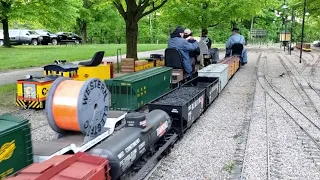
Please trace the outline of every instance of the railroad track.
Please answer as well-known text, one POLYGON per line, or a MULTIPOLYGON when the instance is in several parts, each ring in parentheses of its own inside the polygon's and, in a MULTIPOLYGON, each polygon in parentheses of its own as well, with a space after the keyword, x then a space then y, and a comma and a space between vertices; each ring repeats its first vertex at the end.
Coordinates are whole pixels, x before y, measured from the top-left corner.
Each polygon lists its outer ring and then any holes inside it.
MULTIPOLYGON (((296 131, 297 139, 302 141, 303 146, 305 151, 310 154, 310 156, 313 160, 313 161, 318 167, 320 164, 320 148, 319 139, 320 127, 318 126, 312 121, 296 107, 288 100, 274 88, 272 84, 268 80, 265 73, 261 75, 257 75, 258 81, 260 85, 263 89, 266 96, 270 97, 290 118, 294 122, 296 131), (290 113, 289 108, 284 106, 289 105, 294 109, 300 113, 307 121, 302 121, 292 115, 295 113, 290 113), (266 83, 263 86, 262 80, 266 83), (281 104, 280 99, 284 100, 281 104), (319 135, 317 137, 314 132, 319 135), (278 96, 278 98, 275 97, 278 96)), ((269 180, 271 176, 270 168, 270 164, 269 160, 271 155, 270 150, 268 120, 266 119, 268 149, 267 150, 267 159, 268 169, 267 171, 268 177, 269 180)), ((267 106, 266 109, 267 112, 267 106)), ((267 114, 266 117, 267 118, 267 114)))
MULTIPOLYGON (((308 70, 306 75, 310 76, 314 75, 315 71, 316 71, 316 67, 317 67, 320 61, 320 56, 318 54, 314 55, 314 53, 305 52, 307 53, 305 54, 310 54, 312 56, 312 60, 309 61, 299 73, 299 68, 293 63, 291 59, 286 56, 284 56, 288 61, 296 70, 301 77, 302 78, 303 78, 309 87, 320 97, 320 93, 312 84, 309 79, 307 79, 303 73, 306 68, 310 69, 308 70)), ((320 52, 320 50, 316 49, 312 49, 315 50, 319 52, 320 52)), ((296 56, 298 56, 297 53, 296 56)), ((296 74, 295 76, 297 76, 296 74)))
MULTIPOLYGON (((272 85, 266 76, 267 72, 262 72, 261 69, 266 70, 266 60, 264 68, 259 68, 261 61, 265 56, 260 56, 257 62, 256 67, 256 77, 258 82, 263 90, 264 94, 264 101, 265 111, 260 113, 265 114, 265 121, 260 123, 265 123, 265 129, 261 129, 266 135, 265 139, 266 141, 266 159, 267 168, 266 173, 267 179, 271 179, 271 177, 282 178, 280 173, 278 173, 277 169, 281 168, 281 161, 276 159, 281 158, 281 154, 274 153, 272 148, 282 145, 277 142, 270 139, 271 136, 278 137, 273 133, 277 133, 272 126, 273 123, 278 124, 278 121, 270 122, 268 115, 268 108, 267 104, 269 98, 286 113, 290 118, 293 123, 291 126, 296 134, 297 140, 301 142, 304 151, 309 154, 309 158, 320 168, 320 145, 318 141, 320 140, 320 127, 316 124, 298 108, 291 102, 272 85), (301 117, 297 117, 297 113, 301 117), (271 145, 271 140, 273 145, 271 145), (271 159, 273 160, 271 163, 271 159)), ((245 167, 247 154, 245 150, 244 157, 243 166, 242 166, 240 179, 245 179, 244 169, 245 167)), ((250 136, 250 127, 248 132, 250 136)), ((248 144, 246 142, 246 150, 248 144)))
POLYGON ((300 94, 303 99, 304 99, 306 106, 311 106, 315 111, 318 115, 319 119, 320 118, 320 114, 319 109, 315 104, 314 100, 310 97, 313 96, 308 94, 310 93, 308 93, 303 85, 303 83, 308 85, 318 96, 320 98, 319 94, 311 85, 302 75, 298 73, 299 74, 294 73, 293 70, 288 67, 280 55, 278 53, 278 58, 279 58, 282 65, 285 69, 287 73, 290 77, 290 79, 293 84, 295 88, 300 94))
MULTIPOLYGON (((231 177, 228 179, 242 179, 243 174, 244 170, 244 165, 246 161, 246 156, 247 156, 246 152, 248 147, 248 137, 250 133, 250 125, 253 115, 253 111, 254 95, 256 92, 256 83, 254 83, 254 90, 253 95, 251 98, 251 102, 249 105, 249 112, 248 110, 249 115, 244 121, 242 125, 242 127, 240 131, 241 136, 239 136, 236 151, 234 157, 236 162, 235 167, 232 172, 231 177)), ((258 70, 258 66, 262 55, 262 51, 258 57, 257 62, 255 66, 255 72, 256 74, 258 70)))

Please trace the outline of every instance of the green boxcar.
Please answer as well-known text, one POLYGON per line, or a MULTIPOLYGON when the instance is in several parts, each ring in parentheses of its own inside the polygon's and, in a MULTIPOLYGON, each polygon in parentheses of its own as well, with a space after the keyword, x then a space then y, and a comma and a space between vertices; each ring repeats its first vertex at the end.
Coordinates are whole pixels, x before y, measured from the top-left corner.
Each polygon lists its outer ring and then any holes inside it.
POLYGON ((172 68, 168 67, 155 67, 149 69, 132 73, 115 78, 111 79, 105 80, 105 83, 109 90, 111 95, 110 109, 116 110, 120 110, 133 111, 140 108, 152 100, 156 98, 169 91, 170 89, 171 76, 172 68))
POLYGON ((33 163, 32 145, 31 140, 31 136, 30 123, 26 120, 21 119, 10 114, 4 114, 0 116, 0 179, 3 179, 8 176, 24 168, 33 163))

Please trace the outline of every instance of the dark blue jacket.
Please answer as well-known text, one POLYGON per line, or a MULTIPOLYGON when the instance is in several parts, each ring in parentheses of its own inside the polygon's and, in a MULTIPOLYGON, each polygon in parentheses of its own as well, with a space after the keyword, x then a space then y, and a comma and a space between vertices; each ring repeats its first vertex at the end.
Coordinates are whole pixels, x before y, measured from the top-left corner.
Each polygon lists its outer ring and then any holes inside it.
POLYGON ((185 70, 187 74, 191 74, 192 72, 192 64, 190 59, 189 52, 192 51, 196 50, 198 47, 198 42, 190 43, 188 41, 181 37, 172 37, 172 35, 168 42, 168 48, 177 48, 181 53, 183 57, 183 63, 185 70))

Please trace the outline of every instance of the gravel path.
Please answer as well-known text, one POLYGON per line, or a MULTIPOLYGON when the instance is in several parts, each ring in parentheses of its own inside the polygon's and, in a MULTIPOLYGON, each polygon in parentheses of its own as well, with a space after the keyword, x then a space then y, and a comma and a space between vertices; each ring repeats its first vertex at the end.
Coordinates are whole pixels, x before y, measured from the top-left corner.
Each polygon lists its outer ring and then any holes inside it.
MULTIPOLYGON (((268 179, 268 175, 272 179, 319 179, 320 172, 318 168, 309 154, 320 151, 313 146, 310 152, 310 147, 306 142, 302 142, 301 137, 304 140, 308 139, 301 130, 283 110, 267 94, 264 99, 264 93, 260 85, 256 87, 256 92, 253 113, 256 108, 258 113, 254 113, 251 123, 244 167, 243 179, 268 179), (269 156, 269 163, 270 171, 268 171, 268 154, 269 156), (267 136, 266 125, 268 122, 268 134, 267 136), (269 154, 267 150, 268 145, 270 148, 269 154), (267 143, 269 140, 269 145, 267 143)), ((261 64, 267 64, 268 67, 260 65, 260 71, 265 71, 264 73, 268 75, 268 80, 272 81, 272 85, 276 86, 278 90, 298 107, 310 116, 317 118, 319 115, 315 114, 312 107, 305 105, 305 100, 298 89, 293 87, 295 86, 290 76, 277 76, 280 72, 285 70, 279 59, 268 53, 268 58, 261 58, 261 64), (266 63, 266 59, 270 60, 266 63)), ((308 124, 305 118, 303 121, 301 115, 291 108, 290 114, 303 125, 308 124)), ((286 110, 290 109, 289 105, 278 96, 276 99, 286 110)), ((316 129, 308 128, 312 134, 318 137, 319 133, 316 129)), ((275 99, 276 93, 270 93, 275 99)), ((268 92, 273 89, 269 88, 268 92)))
POLYGON ((250 109, 248 107, 250 103, 249 97, 253 92, 255 68, 255 62, 259 53, 252 51, 248 53, 249 59, 249 63, 245 66, 233 77, 224 90, 207 111, 187 132, 181 141, 177 143, 172 151, 161 163, 157 169, 149 179, 224 179, 229 177, 229 172, 231 172, 235 165, 233 158, 237 144, 237 140, 241 134, 240 128, 247 117, 247 113, 250 109))
MULTIPOLYGON (((44 110, 37 110, 27 109, 25 110, 18 110, 11 113, 12 114, 15 116, 25 119, 28 119, 31 125, 31 132, 32 140, 35 141, 45 141, 50 140, 56 138, 56 134, 57 135, 51 128, 48 124, 48 122, 44 110)), ((8 112, 3 109, 1 111, 0 109, 0 113, 3 113, 8 112)))

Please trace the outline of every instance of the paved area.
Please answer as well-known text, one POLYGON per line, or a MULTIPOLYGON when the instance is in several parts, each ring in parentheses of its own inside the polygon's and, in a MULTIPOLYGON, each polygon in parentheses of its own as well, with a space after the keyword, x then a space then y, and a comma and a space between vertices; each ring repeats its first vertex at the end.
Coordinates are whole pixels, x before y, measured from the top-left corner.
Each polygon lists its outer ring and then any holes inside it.
MULTIPOLYGON (((35 77, 39 77, 43 76, 43 71, 42 67, 39 67, 37 68, 23 69, 0 73, 0 77, 1 77, 0 81, 0 85, 8 84, 11 83, 15 83, 18 79, 22 79, 26 77, 26 75, 31 75, 35 77)), ((160 49, 162 50, 157 50, 141 52, 138 53, 138 58, 150 57, 150 54, 164 54, 164 49, 160 49)), ((116 63, 117 61, 117 56, 112 56, 108 57, 104 57, 103 60, 103 61, 107 61, 116 63)), ((75 61, 71 63, 77 64, 81 61, 75 61)), ((126 54, 124 54, 120 56, 123 58, 127 57, 126 56, 126 54)), ((121 58, 118 60, 121 61, 121 58)))

